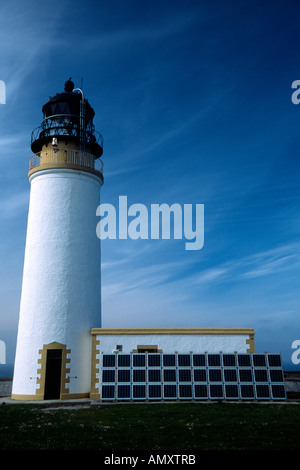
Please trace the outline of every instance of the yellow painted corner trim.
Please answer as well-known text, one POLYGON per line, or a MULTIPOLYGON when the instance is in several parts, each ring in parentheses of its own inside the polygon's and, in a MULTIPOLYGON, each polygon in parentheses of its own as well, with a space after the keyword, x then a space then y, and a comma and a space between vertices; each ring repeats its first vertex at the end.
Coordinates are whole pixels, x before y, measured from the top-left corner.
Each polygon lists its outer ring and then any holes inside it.
POLYGON ((191 334, 200 335, 255 335, 253 328, 93 328, 91 332, 92 335, 147 335, 151 334, 162 335, 173 335, 180 334, 193 335, 191 334))
POLYGON ((255 353, 255 348, 254 337, 254 333, 249 335, 250 336, 248 340, 246 340, 246 344, 248 344, 250 346, 248 352, 251 353, 255 353))
POLYGON ((99 360, 98 356, 99 352, 98 346, 100 345, 100 341, 98 340, 97 339, 95 335, 92 336, 91 365, 91 381, 90 398, 96 399, 100 398, 99 387, 96 386, 99 384, 99 378, 96 377, 99 372, 99 360))

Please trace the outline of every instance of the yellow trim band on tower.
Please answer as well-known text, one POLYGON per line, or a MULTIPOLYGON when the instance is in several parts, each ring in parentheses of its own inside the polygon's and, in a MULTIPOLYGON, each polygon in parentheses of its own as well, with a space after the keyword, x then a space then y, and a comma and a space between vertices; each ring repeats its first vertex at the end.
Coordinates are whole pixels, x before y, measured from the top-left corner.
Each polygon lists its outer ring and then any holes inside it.
POLYGON ((72 143, 67 144, 60 141, 59 143, 59 147, 53 148, 48 144, 43 146, 41 151, 30 158, 28 178, 34 173, 47 169, 61 168, 68 169, 74 169, 91 173, 99 177, 103 180, 103 165, 102 160, 94 158, 96 157, 87 151, 81 151, 72 143))

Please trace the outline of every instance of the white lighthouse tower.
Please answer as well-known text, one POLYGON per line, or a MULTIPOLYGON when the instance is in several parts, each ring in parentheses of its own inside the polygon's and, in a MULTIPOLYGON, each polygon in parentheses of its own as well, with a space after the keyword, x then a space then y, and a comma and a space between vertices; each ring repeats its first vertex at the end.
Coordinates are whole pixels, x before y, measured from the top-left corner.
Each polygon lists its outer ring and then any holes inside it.
POLYGON ((101 310, 100 241, 96 233, 96 210, 100 202, 100 189, 103 183, 102 163, 100 159, 103 152, 102 136, 95 131, 93 123, 94 111, 79 89, 75 89, 71 79, 65 83, 65 91, 54 95, 43 107, 44 118, 40 127, 32 133, 31 149, 34 153, 29 165, 30 198, 19 322, 12 393, 12 398, 18 400, 64 399, 89 397, 91 384, 91 329, 97 325, 101 326, 101 310))

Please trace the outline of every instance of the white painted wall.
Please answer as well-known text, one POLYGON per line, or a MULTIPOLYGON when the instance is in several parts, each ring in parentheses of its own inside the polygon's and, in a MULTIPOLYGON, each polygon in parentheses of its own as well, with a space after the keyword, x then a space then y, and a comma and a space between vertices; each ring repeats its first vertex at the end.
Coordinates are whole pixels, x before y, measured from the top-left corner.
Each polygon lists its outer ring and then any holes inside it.
POLYGON ((124 335, 104 335, 98 334, 97 338, 100 342, 99 351, 110 355, 117 345, 123 345, 122 353, 129 353, 137 349, 137 345, 158 345, 158 349, 161 349, 165 353, 175 353, 173 352, 186 353, 192 352, 197 353, 201 353, 205 352, 214 353, 224 352, 225 353, 234 353, 232 352, 244 353, 248 351, 250 346, 245 342, 250 338, 248 334, 243 335, 225 334, 198 334, 148 334, 136 335, 132 334, 124 335))
POLYGON ((20 312, 14 375, 12 394, 35 395, 38 358, 38 351, 45 344, 56 342, 64 344, 71 350, 70 376, 78 378, 70 381, 70 393, 89 393, 90 387, 91 338, 90 332, 93 327, 101 326, 101 310, 100 241, 96 234, 96 210, 100 202, 100 181, 98 177, 86 172, 64 169, 51 169, 33 173, 30 178, 31 187, 20 312))

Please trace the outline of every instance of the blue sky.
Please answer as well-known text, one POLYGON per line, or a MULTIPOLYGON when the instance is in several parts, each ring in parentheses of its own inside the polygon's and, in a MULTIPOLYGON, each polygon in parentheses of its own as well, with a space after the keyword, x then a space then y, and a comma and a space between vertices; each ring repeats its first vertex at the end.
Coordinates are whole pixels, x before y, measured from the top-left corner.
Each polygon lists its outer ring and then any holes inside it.
POLYGON ((254 327, 256 351, 282 352, 286 370, 295 368, 291 361, 291 343, 300 338, 299 317, 300 240, 299 207, 299 162, 300 108, 292 103, 292 81, 300 79, 299 40, 299 22, 300 4, 296 1, 180 1, 174 0, 112 1, 28 1, 20 6, 20 2, 2 0, 0 6, 0 79, 6 83, 6 105, 0 105, 0 156, 2 163, 0 186, 0 339, 7 344, 7 363, 13 363, 17 332, 29 196, 29 184, 27 178, 31 131, 41 124, 41 106, 55 93, 63 90, 64 83, 70 76, 78 87, 83 83, 83 90, 96 112, 95 127, 104 137, 104 183, 100 201, 117 205, 119 196, 126 195, 129 204, 205 204, 205 246, 199 251, 184 250, 184 240, 106 240, 102 242, 102 318, 104 327, 254 327))

